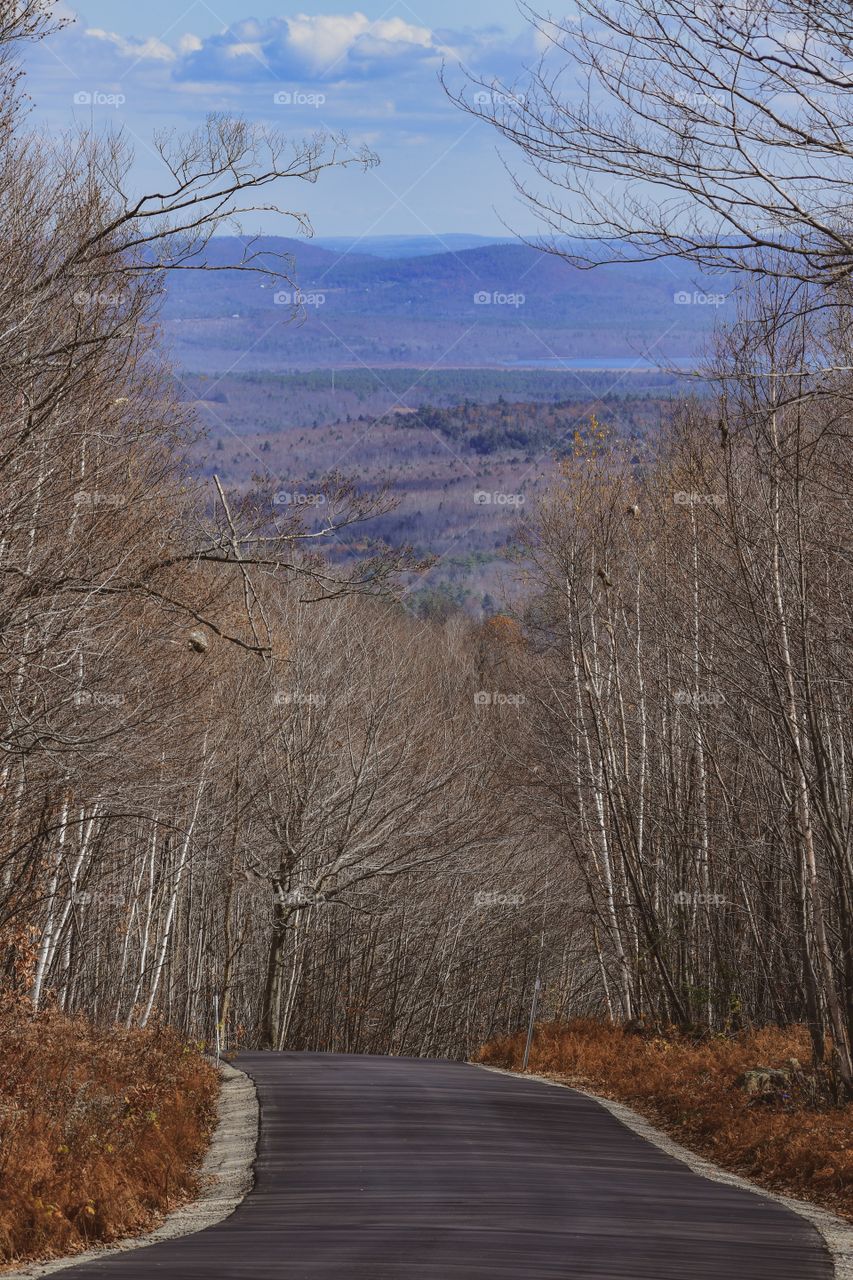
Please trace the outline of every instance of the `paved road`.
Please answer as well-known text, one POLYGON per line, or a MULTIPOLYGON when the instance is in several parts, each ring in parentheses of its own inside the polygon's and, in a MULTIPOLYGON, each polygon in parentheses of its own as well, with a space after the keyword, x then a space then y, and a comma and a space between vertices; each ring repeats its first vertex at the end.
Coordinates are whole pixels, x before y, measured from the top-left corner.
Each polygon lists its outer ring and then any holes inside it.
POLYGON ((570 1090, 450 1062, 329 1055, 248 1053, 236 1060, 257 1082, 263 1120, 255 1188, 230 1218, 204 1232, 69 1269, 64 1276, 142 1280, 161 1275, 171 1280, 268 1280, 274 1276, 290 1280, 829 1280, 834 1270, 818 1234, 807 1222, 760 1196, 703 1179, 632 1132, 596 1103, 570 1090))

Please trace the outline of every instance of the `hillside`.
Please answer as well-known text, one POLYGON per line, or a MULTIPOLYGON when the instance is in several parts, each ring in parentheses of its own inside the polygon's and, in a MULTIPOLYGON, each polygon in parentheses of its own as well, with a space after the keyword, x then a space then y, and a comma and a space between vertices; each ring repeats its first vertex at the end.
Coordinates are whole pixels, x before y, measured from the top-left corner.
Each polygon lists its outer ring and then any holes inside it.
POLYGON ((207 427, 193 454, 196 470, 207 479, 216 474, 230 489, 245 493, 260 479, 279 497, 279 507, 300 506, 317 528, 325 515, 319 490, 324 477, 341 470, 366 491, 387 487, 398 503, 395 511, 371 519, 357 537, 341 534, 329 552, 335 560, 348 562, 365 535, 394 545, 412 544, 419 556, 438 557, 427 577, 410 583, 409 604, 430 609, 462 604, 473 615, 491 612, 506 593, 514 594, 511 552, 521 515, 531 510, 579 431, 584 432, 594 414, 618 435, 640 441, 671 414, 672 392, 643 373, 620 378, 592 374, 589 393, 572 375, 505 373, 498 381, 498 399, 478 401, 454 401, 455 378, 439 373, 420 384, 414 371, 400 371, 399 391, 374 383, 367 371, 339 373, 334 388, 316 376, 231 375, 213 380, 203 375, 185 375, 181 385, 207 427), (499 389, 521 395, 537 384, 549 400, 503 398, 499 389))
MULTIPOLYGON (((703 277, 690 267, 666 261, 641 267, 611 266, 586 271, 520 243, 488 244, 452 252, 395 257, 333 250, 311 242, 265 237, 252 244, 252 266, 286 271, 292 285, 280 285, 254 271, 173 272, 169 280, 162 317, 175 361, 180 367, 219 373, 236 366, 242 371, 372 366, 453 367, 509 367, 544 363, 556 367, 608 362, 616 366, 695 361, 716 319, 730 309, 731 279, 703 277)), ((217 268, 233 266, 247 250, 241 241, 219 236, 210 243, 207 260, 217 268)))

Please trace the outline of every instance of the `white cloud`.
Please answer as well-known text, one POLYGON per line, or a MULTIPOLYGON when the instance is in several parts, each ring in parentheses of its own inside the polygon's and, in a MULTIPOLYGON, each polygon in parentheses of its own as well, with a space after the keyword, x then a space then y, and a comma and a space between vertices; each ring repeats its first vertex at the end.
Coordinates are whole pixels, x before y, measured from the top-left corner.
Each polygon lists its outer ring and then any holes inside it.
POLYGON ((175 69, 176 80, 219 82, 234 80, 242 82, 264 75, 260 68, 249 66, 249 58, 269 69, 272 75, 283 81, 336 83, 356 77, 361 80, 415 72, 420 65, 429 69, 437 66, 447 45, 429 27, 394 16, 372 22, 361 10, 348 13, 311 15, 304 13, 263 22, 244 20, 193 45, 184 53, 175 69))
POLYGON ((263 52, 262 45, 258 42, 239 42, 226 46, 226 56, 233 58, 249 56, 258 59, 263 60, 263 52))
POLYGON ((433 43, 433 34, 428 28, 416 26, 409 24, 398 18, 388 20, 379 20, 371 25, 371 32, 379 40, 390 42, 398 41, 430 47, 433 43))
POLYGON ((179 54, 186 55, 203 49, 203 40, 198 36, 191 33, 187 33, 180 38, 178 45, 179 54))
POLYGON ((189 33, 173 38, 123 34, 78 22, 53 38, 56 57, 38 57, 41 86, 61 100, 84 85, 119 86, 138 111, 181 110, 181 99, 194 111, 204 100, 250 112, 274 115, 278 125, 291 127, 298 113, 273 110, 273 91, 287 88, 324 94, 323 124, 346 129, 353 121, 413 122, 413 133, 420 133, 427 118, 451 128, 459 119, 439 87, 436 72, 444 57, 452 78, 458 63, 508 83, 519 74, 531 47, 499 27, 434 29, 408 14, 371 21, 360 9, 313 15, 298 11, 288 17, 240 20, 207 35, 189 33), (71 79, 59 89, 62 67, 71 79))
POLYGON ((142 40, 128 39, 116 33, 97 28, 87 28, 84 33, 87 38, 109 44, 116 48, 123 57, 130 59, 168 63, 176 61, 178 56, 175 50, 158 38, 152 37, 142 40))
POLYGON ((435 51, 435 39, 429 28, 407 22, 400 18, 382 19, 372 22, 362 13, 357 11, 349 14, 315 15, 300 14, 284 20, 286 35, 277 42, 292 59, 301 61, 305 71, 324 77, 354 62, 390 60, 435 51))
POLYGON ((290 48, 304 59, 307 66, 316 71, 320 71, 344 57, 356 41, 370 26, 368 19, 361 12, 348 15, 322 15, 314 17, 302 14, 286 21, 290 48))

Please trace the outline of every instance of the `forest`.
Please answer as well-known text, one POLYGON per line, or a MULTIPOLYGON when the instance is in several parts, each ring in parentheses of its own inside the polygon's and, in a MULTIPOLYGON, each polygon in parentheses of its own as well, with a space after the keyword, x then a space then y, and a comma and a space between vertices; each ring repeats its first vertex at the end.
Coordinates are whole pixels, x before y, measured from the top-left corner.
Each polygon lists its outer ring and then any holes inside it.
MULTIPOLYGON (((647 0, 580 0, 599 27, 550 31, 629 111, 620 121, 559 105, 545 71, 521 106, 510 94, 458 98, 575 203, 529 196, 556 236, 551 249, 579 258, 577 233, 590 226, 633 267, 665 257, 740 281, 695 379, 640 374, 635 398, 549 372, 433 371, 418 390, 398 368, 380 395, 366 367, 342 374, 343 402, 328 396, 326 373, 208 379, 173 367, 163 313, 170 280, 200 272, 209 295, 222 271, 276 286, 269 259, 220 253, 217 238, 264 201, 305 231, 289 193, 333 170, 373 167, 376 158, 319 131, 301 143, 245 119, 214 113, 200 128, 155 140, 164 178, 153 195, 133 193, 127 136, 95 130, 53 138, 31 126, 21 52, 62 25, 48 0, 0 4, 0 727, 0 1023, 9 1102, 0 1109, 0 1146, 11 1192, 0 1208, 0 1257, 117 1236, 195 1192, 219 1084, 208 1061, 249 1049, 452 1059, 567 1073, 645 1103, 695 1140, 808 1195, 823 1182, 850 1209, 849 1105, 853 1099, 853 398, 850 309, 849 108, 830 74, 815 97, 816 53, 788 42, 785 66, 754 62, 754 35, 725 16, 683 14, 693 43, 667 42, 647 0), (727 74, 743 115, 682 92, 704 56, 704 76, 727 74), (754 75, 801 94, 795 120, 755 106, 754 75), (666 73, 650 85, 637 58, 612 63, 619 42, 651 41, 666 73), (618 142, 622 204, 585 183, 618 142), (704 206, 689 218, 636 193, 649 179, 704 206), (465 579, 501 554, 508 584, 483 576, 475 606, 465 579), (137 1171, 134 1190, 118 1195, 114 1141, 137 1171), (835 176, 813 205, 800 197, 808 169, 835 176), (282 405, 298 387, 315 399, 285 419, 282 405), (110 1081, 99 1103, 88 1097, 99 1070, 110 1081), (68 1144, 90 1180, 78 1190, 68 1144), (683 149, 686 125, 706 145, 683 149), (629 113, 642 97, 646 133, 629 113), (45 1192, 40 1170, 63 1184, 45 1192)), ((820 0, 822 38, 849 59, 850 35, 831 0, 820 0)), ((806 0, 784 0, 792 23, 814 21, 806 0)))
MULTIPOLYGON (((323 554, 336 537, 392 510, 394 496, 327 476, 319 529, 297 510, 196 477, 187 461, 198 421, 175 386, 157 336, 162 277, 216 230, 223 201, 251 197, 259 148, 283 180, 342 160, 315 141, 294 156, 240 124, 214 117, 183 149, 163 150, 173 190, 133 205, 121 197, 122 149, 90 135, 55 153, 28 129, 18 77, 18 43, 44 35, 45 9, 30 2, 4 22, 2 433, 3 836, 0 905, 7 982, 20 982, 22 949, 33 948, 29 1000, 131 1027, 161 1016, 186 1035, 238 1045, 458 1056, 523 1022, 538 975, 543 1013, 726 1031, 763 1023, 808 1025, 816 1061, 850 1090, 853 983, 851 824, 850 387, 841 307, 804 309, 802 280, 754 275, 711 361, 714 395, 683 401, 664 431, 628 442, 602 424, 573 438, 546 494, 523 510, 515 606, 479 625, 457 612, 435 621, 408 608, 400 577, 422 571, 405 548, 375 546, 343 569, 323 554)), ((431 409, 442 432, 457 419, 431 409)))

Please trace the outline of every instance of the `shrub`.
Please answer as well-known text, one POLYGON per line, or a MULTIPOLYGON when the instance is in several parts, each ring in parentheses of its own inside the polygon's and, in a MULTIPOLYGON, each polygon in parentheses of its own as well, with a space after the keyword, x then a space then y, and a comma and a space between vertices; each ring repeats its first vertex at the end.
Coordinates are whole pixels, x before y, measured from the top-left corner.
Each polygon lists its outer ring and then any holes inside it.
POLYGON ((99 1241, 108 1241, 141 1231, 198 1190, 198 1168, 214 1125, 218 1084, 217 1073, 196 1048, 187 1045, 173 1032, 158 1025, 147 1030, 97 1027, 81 1017, 67 1017, 54 1008, 34 1015, 24 1002, 7 997, 0 1002, 0 1260, 73 1253, 99 1241))

